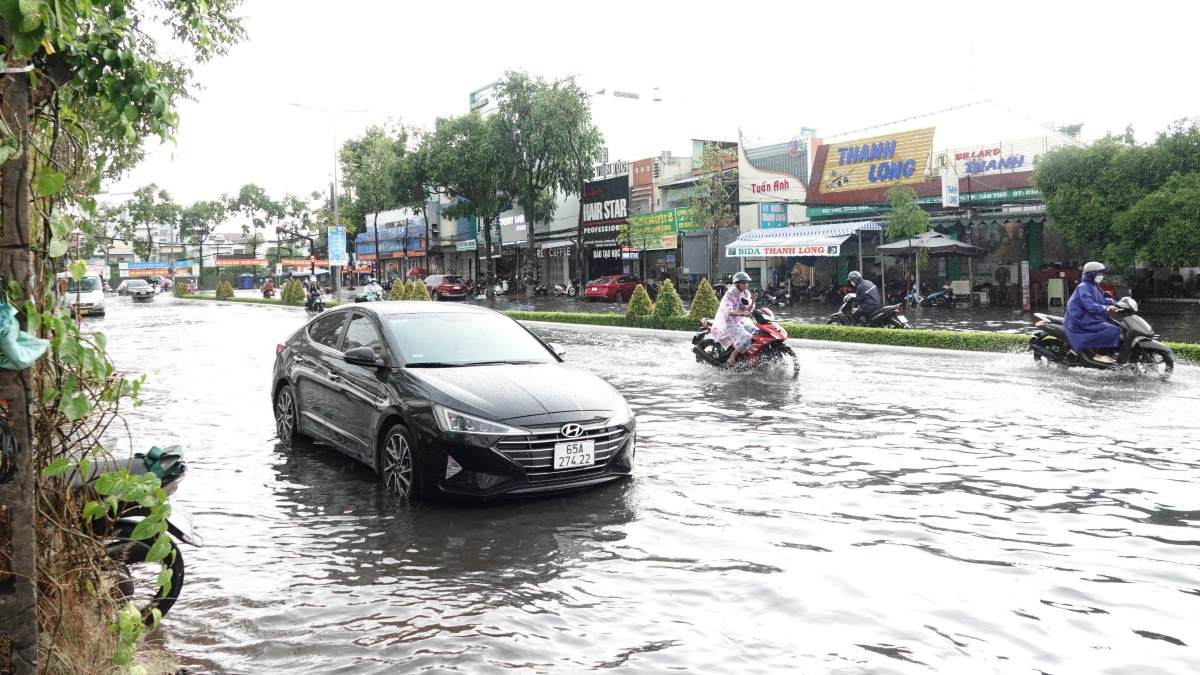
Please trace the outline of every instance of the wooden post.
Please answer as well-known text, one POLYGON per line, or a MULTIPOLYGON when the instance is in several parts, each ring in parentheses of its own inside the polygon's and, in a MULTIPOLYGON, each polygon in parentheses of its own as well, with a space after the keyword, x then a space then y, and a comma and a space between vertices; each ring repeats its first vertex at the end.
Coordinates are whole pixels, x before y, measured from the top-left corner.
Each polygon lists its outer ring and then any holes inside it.
MULTIPOLYGON (((0 465, 0 672, 36 673, 38 629, 36 579, 35 483, 31 428, 29 420, 30 378, 28 371, 0 370, 0 414, 13 435, 13 444, 0 443, 0 450, 9 453, 0 465)), ((28 77, 10 75, 0 79, 0 108, 4 121, 22 146, 22 150, 0 167, 0 282, 17 284, 27 296, 32 293, 29 221, 29 164, 27 147, 31 97, 28 77)), ((4 43, 12 44, 8 35, 3 35, 4 43)))

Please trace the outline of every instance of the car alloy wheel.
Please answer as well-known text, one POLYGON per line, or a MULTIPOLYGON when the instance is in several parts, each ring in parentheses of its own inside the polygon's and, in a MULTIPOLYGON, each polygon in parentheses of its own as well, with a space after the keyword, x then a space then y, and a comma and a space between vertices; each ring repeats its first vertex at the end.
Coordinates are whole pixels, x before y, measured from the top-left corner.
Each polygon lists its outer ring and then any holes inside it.
POLYGON ((402 427, 396 426, 391 429, 385 439, 382 451, 382 479, 387 490, 391 495, 403 499, 410 499, 416 494, 414 482, 415 476, 412 448, 406 433, 402 427))
POLYGON ((277 434, 279 439, 286 442, 293 440, 296 436, 296 425, 295 402, 291 386, 284 385, 277 394, 276 399, 275 411, 277 434))

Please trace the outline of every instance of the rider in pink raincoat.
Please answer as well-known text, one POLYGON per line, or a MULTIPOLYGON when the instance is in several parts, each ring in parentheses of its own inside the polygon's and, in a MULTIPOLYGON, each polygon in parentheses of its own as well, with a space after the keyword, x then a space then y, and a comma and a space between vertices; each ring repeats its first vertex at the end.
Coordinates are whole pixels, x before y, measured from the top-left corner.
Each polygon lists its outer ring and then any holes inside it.
POLYGON ((755 329, 744 319, 752 314, 753 304, 751 293, 748 289, 750 278, 745 272, 738 272, 733 277, 733 284, 726 292, 722 300, 710 331, 710 337, 718 342, 724 348, 734 347, 727 358, 731 364, 738 356, 749 349, 755 329))

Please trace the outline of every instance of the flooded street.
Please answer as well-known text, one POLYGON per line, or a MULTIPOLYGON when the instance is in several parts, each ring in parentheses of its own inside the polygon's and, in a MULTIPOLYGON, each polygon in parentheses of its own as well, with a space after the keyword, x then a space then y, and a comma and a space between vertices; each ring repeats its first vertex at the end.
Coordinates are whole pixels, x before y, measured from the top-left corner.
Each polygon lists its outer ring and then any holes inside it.
POLYGON ((108 317, 90 322, 105 332, 118 369, 148 375, 143 406, 127 414, 135 448, 180 443, 190 468, 175 500, 193 512, 206 546, 184 548, 188 581, 158 636, 198 672, 308 672, 315 673, 656 671, 854 673, 1179 673, 1200 671, 1200 440, 1200 368, 1180 365, 1168 384, 1101 373, 1034 369, 1032 357, 798 343, 802 372, 795 383, 726 375, 694 363, 688 336, 535 326, 535 332, 567 346, 567 361, 604 377, 626 395, 639 418, 635 479, 564 496, 486 505, 399 504, 386 497, 371 471, 323 446, 284 447, 276 441, 269 391, 275 346, 305 322, 305 313, 270 307, 179 301, 163 296, 144 306, 113 298, 108 317))

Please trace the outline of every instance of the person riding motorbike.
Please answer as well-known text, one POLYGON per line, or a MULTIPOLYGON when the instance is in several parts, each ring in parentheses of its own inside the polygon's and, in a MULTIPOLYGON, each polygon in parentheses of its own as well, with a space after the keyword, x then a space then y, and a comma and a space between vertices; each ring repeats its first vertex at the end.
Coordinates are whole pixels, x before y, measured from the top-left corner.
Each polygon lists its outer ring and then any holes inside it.
POLYGON ((853 313, 857 321, 871 316, 883 305, 878 288, 870 281, 864 278, 858 270, 849 272, 848 283, 855 290, 857 307, 853 313))
POLYGON ((377 281, 374 276, 369 276, 366 284, 361 286, 356 296, 356 301, 373 301, 382 299, 383 295, 383 287, 377 281))
POLYGON ((262 288, 262 296, 265 298, 274 298, 274 285, 272 281, 268 279, 262 288))
POLYGON ((1094 350, 1110 350, 1119 348, 1121 343, 1121 328, 1112 318, 1116 311, 1114 300, 1106 296, 1099 286, 1103 281, 1106 269, 1103 263, 1093 261, 1085 264, 1082 279, 1069 300, 1063 322, 1064 330, 1072 348, 1081 353, 1087 352, 1094 361, 1107 364, 1115 363, 1115 358, 1106 354, 1097 354, 1094 350))
POLYGON ((752 297, 749 290, 750 276, 744 272, 738 272, 731 277, 733 284, 726 290, 712 325, 710 336, 726 349, 733 347, 727 358, 727 363, 733 363, 739 355, 746 352, 751 346, 753 330, 744 319, 753 312, 752 297))

